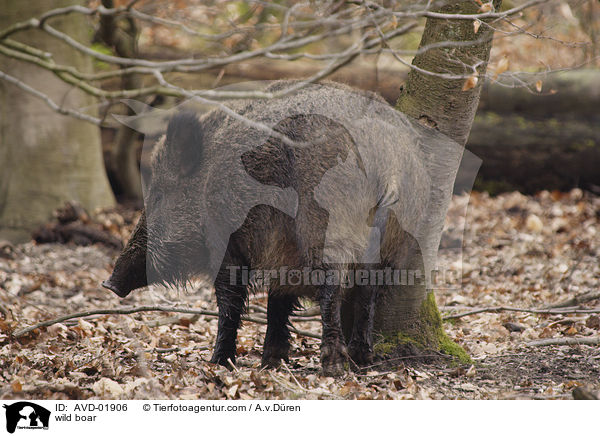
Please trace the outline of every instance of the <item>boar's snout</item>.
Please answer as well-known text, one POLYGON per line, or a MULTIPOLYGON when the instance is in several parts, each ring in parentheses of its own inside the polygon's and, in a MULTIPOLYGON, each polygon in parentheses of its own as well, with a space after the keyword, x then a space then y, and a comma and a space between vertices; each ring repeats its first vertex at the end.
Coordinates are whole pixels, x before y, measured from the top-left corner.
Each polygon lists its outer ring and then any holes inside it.
POLYGON ((100 284, 104 287, 112 291, 117 295, 120 297, 124 298, 125 297, 130 293, 132 289, 128 290, 120 289, 117 285, 113 283, 112 279, 112 275, 111 278, 107 279, 100 284))
POLYGON ((140 218, 131 238, 119 256, 115 264, 114 270, 109 278, 102 282, 102 286, 112 291, 120 297, 125 297, 133 290, 144 287, 148 285, 146 266, 147 242, 147 234, 145 213, 143 213, 140 218))
POLYGON ((128 291, 120 289, 114 284, 110 278, 106 280, 104 280, 101 285, 107 289, 109 289, 122 298, 126 297, 132 291, 130 290, 128 291))
POLYGON ((147 286, 148 284, 146 272, 145 252, 142 259, 139 255, 131 257, 132 253, 123 252, 117 260, 114 271, 108 279, 102 282, 102 286, 112 291, 120 297, 125 297, 133 290, 147 286))

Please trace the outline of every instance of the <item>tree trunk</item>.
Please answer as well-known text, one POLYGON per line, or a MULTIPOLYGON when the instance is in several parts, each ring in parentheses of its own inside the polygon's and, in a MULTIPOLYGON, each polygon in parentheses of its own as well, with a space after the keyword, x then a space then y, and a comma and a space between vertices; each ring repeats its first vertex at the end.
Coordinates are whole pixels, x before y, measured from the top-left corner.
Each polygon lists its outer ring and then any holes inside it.
MULTIPOLYGON (((465 79, 447 79, 427 74, 411 69, 406 83, 396 105, 397 109, 414 118, 421 120, 424 124, 437 129, 462 145, 466 143, 478 104, 481 91, 481 80, 471 89, 463 91, 465 79)), ((476 34, 472 20, 451 20, 427 19, 420 47, 428 46, 435 43, 473 41, 473 45, 437 48, 428 50, 414 58, 413 65, 419 69, 441 74, 468 75, 472 74, 471 66, 481 63, 477 70, 482 76, 486 70, 492 43, 493 31, 483 23, 476 34)), ((439 12, 451 14, 477 14, 478 4, 470 1, 453 1, 440 8, 439 12)), ((497 10, 500 2, 494 2, 497 10)))
MULTIPOLYGON (((464 146, 468 137, 477 107, 481 90, 481 81, 472 88, 462 91, 466 79, 449 79, 423 73, 412 68, 397 103, 396 108, 427 126, 438 130, 464 146)), ((432 290, 423 283, 417 283, 385 292, 377 305, 374 330, 386 339, 378 351, 390 351, 389 343, 437 349, 468 359, 465 353, 444 334, 441 319, 432 290)), ((436 48, 425 51, 414 58, 413 65, 419 69, 441 74, 472 75, 470 66, 478 64, 477 70, 479 74, 485 73, 491 48, 493 31, 483 23, 478 32, 474 32, 473 20, 445 20, 428 18, 420 45, 422 47, 442 42, 456 42, 473 41, 473 45, 436 48)), ((439 8, 438 12, 457 14, 476 14, 479 7, 472 1, 452 1, 439 8)), ((405 238, 406 253, 414 253, 406 268, 419 269, 421 265, 419 246, 410 238, 405 238)), ((438 234, 431 236, 441 238, 441 227, 438 234)), ((494 2, 497 9, 500 2, 494 2)))
MULTIPOLYGON (((139 133, 125 125, 121 125, 110 153, 110 164, 117 186, 116 190, 120 196, 120 200, 131 201, 139 205, 143 204, 141 177, 136 153, 135 140, 139 133)), ((98 36, 105 44, 111 47, 118 56, 128 58, 136 58, 138 53, 137 45, 138 28, 134 20, 129 18, 120 20, 113 16, 101 16, 98 36)), ((143 85, 141 77, 136 74, 129 74, 122 77, 121 82, 121 89, 140 89, 143 85)), ((110 0, 102 0, 103 6, 109 9, 114 7, 114 2, 110 0)), ((131 116, 136 114, 129 107, 127 115, 131 116)))
MULTIPOLYGON (((99 127, 58 114, 45 105, 42 101, 9 84, 0 81, 0 238, 16 242, 28 240, 32 229, 50 218, 54 210, 68 200, 77 200, 88 210, 114 205, 114 198, 107 180, 102 158, 99 127)), ((95 111, 95 100, 78 90, 73 89, 49 72, 12 59, 0 58, 0 69, 47 94, 57 103, 67 107, 95 111)), ((90 69, 90 60, 45 33, 36 30, 14 35, 14 38, 45 51, 54 53, 56 62, 71 64, 82 70, 90 69)), ((72 0, 30 0, 24 9, 22 0, 5 0, 0 11, 0 29, 38 15, 53 8, 80 3, 72 0)), ((85 40, 88 36, 84 23, 79 16, 72 14, 59 19, 52 20, 52 24, 79 40, 85 40)))

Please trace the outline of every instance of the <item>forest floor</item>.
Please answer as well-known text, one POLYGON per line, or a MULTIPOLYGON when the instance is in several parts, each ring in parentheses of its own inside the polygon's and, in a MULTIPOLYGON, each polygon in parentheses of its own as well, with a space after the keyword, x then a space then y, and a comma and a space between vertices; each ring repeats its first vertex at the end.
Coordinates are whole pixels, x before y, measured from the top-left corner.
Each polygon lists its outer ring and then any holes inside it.
MULTIPOLYGON (((444 323, 447 334, 462 346, 474 360, 472 364, 455 364, 448 359, 418 360, 400 359, 337 378, 319 376, 319 339, 294 333, 290 362, 277 370, 260 370, 260 355, 266 326, 247 320, 239 331, 237 367, 232 371, 209 363, 217 325, 215 316, 160 312, 96 315, 63 321, 14 338, 20 329, 70 313, 103 308, 119 309, 145 305, 215 310, 214 296, 210 288, 199 286, 186 291, 152 287, 121 300, 98 284, 109 275, 117 250, 103 245, 39 244, 32 242, 21 245, 0 244, 0 398, 83 399, 381 399, 571 399, 576 388, 582 388, 592 395, 600 395, 600 345, 539 345, 540 340, 596 339, 600 337, 600 261, 600 198, 576 189, 568 193, 543 192, 531 197, 512 192, 493 197, 481 193, 453 197, 438 262, 444 278, 435 294, 444 317, 459 316, 444 323), (489 311, 501 306, 522 309, 538 309, 584 295, 590 300, 570 302, 566 313, 533 313, 518 311, 489 311), (460 316, 474 308, 488 311, 460 316)), ((131 211, 94 213, 92 222, 125 241, 137 216, 131 211)), ((293 319, 294 328, 319 335, 318 317, 293 319)), ((265 294, 252 295, 249 316, 264 320, 265 294)))

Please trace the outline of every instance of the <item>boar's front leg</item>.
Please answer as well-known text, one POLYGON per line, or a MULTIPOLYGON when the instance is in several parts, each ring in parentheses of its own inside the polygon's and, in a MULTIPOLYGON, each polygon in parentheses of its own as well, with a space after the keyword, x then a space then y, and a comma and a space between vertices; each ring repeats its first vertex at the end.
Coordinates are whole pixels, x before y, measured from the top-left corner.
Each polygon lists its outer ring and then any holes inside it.
POLYGON ((352 331, 348 347, 349 356, 356 365, 360 367, 369 365, 373 363, 373 345, 372 341, 373 329, 374 315, 376 303, 377 289, 373 287, 364 286, 355 288, 354 305, 354 319, 352 331))
POLYGON ((321 358, 322 370, 324 375, 331 376, 342 375, 345 371, 344 366, 348 358, 341 326, 341 308, 342 298, 340 285, 325 284, 319 288, 319 298, 321 310, 322 324, 321 358))
POLYGON ((212 358, 210 362, 220 364, 226 366, 230 366, 228 359, 235 364, 237 332, 240 324, 241 315, 247 298, 247 286, 237 283, 231 283, 229 273, 225 273, 223 267, 215 279, 215 288, 219 315, 218 320, 218 331, 212 358))
POLYGON ((298 298, 292 295, 278 294, 270 293, 268 298, 267 315, 267 330, 265 338, 262 360, 262 366, 267 367, 274 368, 279 366, 282 360, 287 362, 290 346, 289 317, 293 310, 298 304, 298 298))

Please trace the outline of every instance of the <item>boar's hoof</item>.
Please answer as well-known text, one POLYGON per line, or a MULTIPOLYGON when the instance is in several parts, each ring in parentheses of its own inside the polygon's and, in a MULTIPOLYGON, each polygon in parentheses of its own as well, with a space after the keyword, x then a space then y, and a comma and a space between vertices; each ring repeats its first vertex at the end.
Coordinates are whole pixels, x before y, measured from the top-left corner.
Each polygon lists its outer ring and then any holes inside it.
POLYGON ((355 343, 351 342, 348 347, 349 356, 352 362, 358 367, 363 367, 368 366, 372 364, 374 360, 374 356, 372 351, 367 344, 363 344, 355 343))
POLYGON ((285 360, 287 363, 287 359, 283 359, 279 357, 271 356, 264 356, 262 357, 261 366, 262 368, 273 369, 280 367, 281 363, 285 360))
POLYGON ((340 342, 334 342, 334 343, 321 346, 321 354, 322 374, 325 376, 338 376, 343 375, 346 371, 345 367, 348 360, 348 355, 345 346, 340 342))
POLYGON ((233 362, 235 365, 235 356, 232 356, 218 353, 214 353, 210 360, 210 363, 218 364, 226 367, 229 369, 233 369, 232 364, 233 362))
POLYGON ((284 348, 268 348, 264 350, 262 358, 261 367, 266 368, 278 368, 281 364, 282 361, 289 362, 288 356, 289 346, 284 348))

